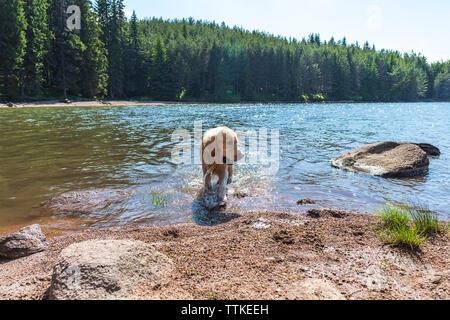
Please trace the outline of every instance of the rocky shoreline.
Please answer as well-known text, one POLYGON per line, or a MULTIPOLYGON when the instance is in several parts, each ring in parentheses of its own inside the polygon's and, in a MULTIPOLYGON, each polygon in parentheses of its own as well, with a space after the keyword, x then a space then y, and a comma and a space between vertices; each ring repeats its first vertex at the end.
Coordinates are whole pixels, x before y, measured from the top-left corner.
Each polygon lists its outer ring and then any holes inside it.
MULTIPOLYGON (((292 299, 439 299, 446 300, 450 298, 449 247, 449 234, 437 235, 425 244, 421 251, 413 252, 384 245, 377 235, 377 220, 373 215, 331 210, 309 210, 307 214, 264 212, 234 216, 220 224, 210 227, 204 227, 191 223, 161 227, 124 227, 84 231, 47 239, 48 248, 44 251, 15 260, 0 260, 0 299, 47 299, 52 297, 49 289, 55 280, 56 265, 61 265, 61 252, 75 243, 82 248, 88 240, 126 240, 151 246, 159 254, 165 256, 164 261, 170 261, 171 271, 160 277, 143 279, 122 294, 119 299, 193 299, 197 300, 218 299, 273 299, 277 300, 292 299)), ((103 292, 103 298, 118 299, 113 295, 103 292)))

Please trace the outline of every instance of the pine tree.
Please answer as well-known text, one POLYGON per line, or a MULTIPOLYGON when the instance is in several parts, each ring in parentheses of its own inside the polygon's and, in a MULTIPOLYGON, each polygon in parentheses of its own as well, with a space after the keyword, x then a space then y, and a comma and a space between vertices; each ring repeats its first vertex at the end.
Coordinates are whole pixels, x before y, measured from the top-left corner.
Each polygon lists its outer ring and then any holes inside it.
POLYGON ((168 99, 173 98, 169 72, 170 72, 170 67, 168 59, 165 45, 161 35, 158 35, 155 40, 153 49, 152 50, 151 60, 150 83, 150 91, 153 98, 158 99, 168 99))
POLYGON ((142 72, 143 64, 140 51, 141 49, 141 44, 139 31, 138 26, 138 19, 134 10, 129 23, 128 41, 126 46, 125 59, 124 61, 126 73, 125 74, 125 79, 126 87, 125 92, 127 96, 137 96, 143 94, 145 81, 145 77, 143 77, 142 72))
POLYGON ((25 58, 25 63, 26 85, 29 92, 39 97, 41 93, 41 86, 44 81, 44 64, 47 57, 49 46, 49 38, 50 34, 49 27, 49 21, 47 16, 47 12, 49 5, 47 0, 27 0, 25 9, 28 22, 27 25, 27 48, 25 58))
POLYGON ((100 39, 108 50, 108 46, 110 37, 110 31, 111 5, 111 1, 109 0, 96 0, 95 11, 97 15, 98 19, 98 24, 102 32, 100 36, 100 39))
POLYGON ((50 10, 51 14, 51 23, 53 27, 54 37, 53 36, 51 58, 53 62, 52 69, 52 87, 57 90, 58 94, 62 94, 65 99, 69 94, 74 95, 81 95, 80 80, 82 76, 81 67, 83 63, 83 54, 86 48, 76 31, 69 30, 66 25, 66 15, 67 5, 64 0, 56 0, 51 2, 50 10))
POLYGON ((24 58, 26 51, 26 36, 27 24, 24 9, 24 2, 21 0, 0 0, 1 7, 0 14, 0 94, 8 98, 17 98, 20 92, 23 96, 25 78, 24 71, 24 58))
POLYGON ((434 87, 434 98, 447 101, 450 101, 450 73, 448 73, 442 72, 437 75, 435 80, 434 87))
POLYGON ((110 21, 108 25, 109 36, 106 43, 109 54, 108 59, 109 67, 108 65, 109 83, 108 87, 109 95, 113 98, 123 96, 124 92, 123 84, 124 84, 123 58, 124 32, 123 34, 125 21, 124 8, 123 0, 112 0, 110 7, 110 21))
POLYGON ((89 98, 98 97, 104 97, 107 93, 107 84, 108 80, 107 67, 107 52, 104 44, 100 39, 102 32, 97 21, 97 16, 93 11, 89 0, 79 0, 78 3, 81 9, 81 22, 80 39, 86 48, 83 53, 83 62, 81 66, 81 71, 82 77, 79 86, 80 86, 82 95, 89 98))
POLYGON ((139 37, 139 32, 137 22, 138 19, 137 18, 136 11, 135 13, 134 9, 130 20, 130 32, 129 36, 132 47, 134 50, 138 50, 140 46, 139 37))
POLYGON ((107 41, 107 37, 108 33, 106 29, 108 26, 110 18, 110 13, 111 1, 109 0, 97 0, 96 3, 95 9, 99 19, 99 23, 101 27, 105 29, 103 34, 102 35, 102 41, 106 43, 107 41))

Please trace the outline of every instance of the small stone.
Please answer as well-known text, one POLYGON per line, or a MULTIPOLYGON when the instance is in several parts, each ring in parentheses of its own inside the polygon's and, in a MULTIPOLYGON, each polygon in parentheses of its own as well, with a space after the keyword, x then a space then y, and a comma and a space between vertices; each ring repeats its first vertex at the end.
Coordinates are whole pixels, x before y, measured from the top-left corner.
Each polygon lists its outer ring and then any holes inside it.
POLYGON ((297 200, 297 205, 312 205, 316 204, 316 201, 312 200, 313 199, 305 198, 307 199, 302 199, 298 201, 297 200))
POLYGON ((309 210, 306 215, 308 217, 316 219, 320 218, 321 214, 320 216, 321 211, 319 210, 309 210))
POLYGON ((440 284, 442 280, 442 276, 440 275, 435 275, 432 279, 432 283, 436 285, 440 284))
POLYGON ((269 229, 270 227, 270 223, 267 219, 261 218, 259 220, 251 224, 251 227, 258 230, 262 230, 269 229))
POLYGON ((24 257, 46 250, 48 246, 46 240, 46 238, 41 229, 39 225, 33 225, 20 229, 18 232, 7 235, 4 237, 0 238, 0 256, 9 259, 15 259, 24 257))
POLYGON ((239 199, 241 199, 245 198, 249 196, 247 193, 241 192, 236 192, 232 195, 235 197, 239 199))

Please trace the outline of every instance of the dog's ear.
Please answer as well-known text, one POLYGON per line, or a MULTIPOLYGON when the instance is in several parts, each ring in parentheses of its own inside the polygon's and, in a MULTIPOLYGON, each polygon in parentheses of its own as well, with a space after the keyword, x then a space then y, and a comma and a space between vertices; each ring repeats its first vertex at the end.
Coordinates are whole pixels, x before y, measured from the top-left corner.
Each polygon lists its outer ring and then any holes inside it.
POLYGON ((235 145, 234 154, 235 154, 234 159, 235 157, 234 161, 236 162, 239 161, 244 158, 244 154, 240 149, 238 146, 238 142, 237 137, 235 141, 235 145))
POLYGON ((235 153, 235 157, 234 161, 236 162, 239 161, 244 158, 244 153, 238 148, 236 148, 235 153))

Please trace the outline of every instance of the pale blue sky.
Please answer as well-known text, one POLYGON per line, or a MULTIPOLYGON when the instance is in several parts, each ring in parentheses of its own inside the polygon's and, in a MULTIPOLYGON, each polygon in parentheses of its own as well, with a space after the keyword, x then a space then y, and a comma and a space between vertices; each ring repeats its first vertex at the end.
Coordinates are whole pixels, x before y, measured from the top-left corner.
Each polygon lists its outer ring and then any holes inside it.
POLYGON ((135 8, 138 18, 149 17, 160 17, 167 19, 192 17, 197 19, 220 22, 224 21, 229 26, 237 25, 249 30, 256 30, 265 31, 273 34, 300 39, 307 36, 311 33, 320 33, 322 38, 327 40, 334 36, 336 40, 346 37, 348 42, 358 41, 361 45, 367 40, 379 49, 383 48, 397 50, 401 52, 419 52, 426 56, 430 62, 450 59, 450 0, 277 0, 230 0, 226 1, 208 0, 125 0, 127 15, 135 8))

